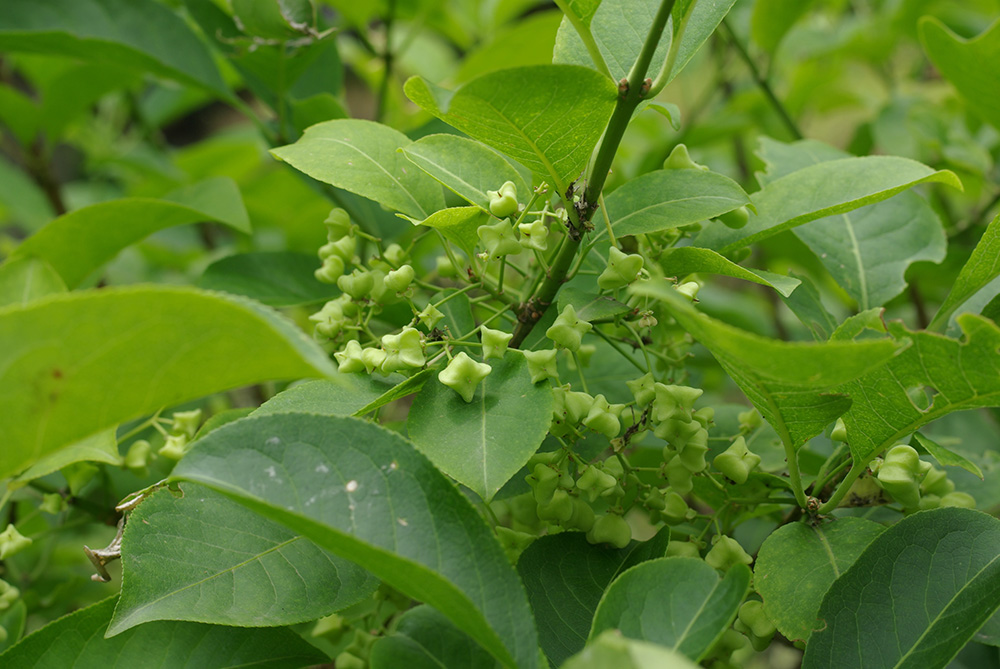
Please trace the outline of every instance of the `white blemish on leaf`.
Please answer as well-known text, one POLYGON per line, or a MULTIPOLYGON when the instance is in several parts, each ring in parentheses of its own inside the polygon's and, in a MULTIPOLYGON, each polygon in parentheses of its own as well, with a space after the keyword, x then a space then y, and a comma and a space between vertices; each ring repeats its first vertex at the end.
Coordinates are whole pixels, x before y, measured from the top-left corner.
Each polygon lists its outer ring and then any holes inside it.
POLYGON ((358 489, 359 485, 356 480, 351 480, 346 484, 345 488, 348 493, 353 493, 358 489))
POLYGON ((328 466, 322 463, 320 463, 315 469, 316 472, 325 474, 330 472, 328 471, 330 471, 328 466))

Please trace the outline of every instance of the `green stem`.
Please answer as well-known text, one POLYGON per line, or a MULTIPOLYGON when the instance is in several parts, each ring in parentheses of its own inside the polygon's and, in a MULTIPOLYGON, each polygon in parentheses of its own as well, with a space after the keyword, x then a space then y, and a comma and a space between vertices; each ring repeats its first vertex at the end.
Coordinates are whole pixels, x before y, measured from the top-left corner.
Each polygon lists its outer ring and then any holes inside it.
POLYGON ((580 17, 570 9, 566 0, 554 0, 557 7, 561 10, 580 37, 586 47, 587 51, 599 72, 613 79, 613 77, 600 51, 588 26, 584 25, 580 17))
POLYGON ((837 508, 852 486, 857 479, 867 468, 867 463, 859 465, 856 461, 840 483, 829 500, 820 506, 816 513, 821 515, 826 514, 837 508))
POLYGON ((797 460, 797 452, 790 442, 783 440, 783 445, 785 450, 789 473, 791 486, 797 502, 801 508, 805 509, 807 506, 807 501, 802 483, 800 471, 797 460))

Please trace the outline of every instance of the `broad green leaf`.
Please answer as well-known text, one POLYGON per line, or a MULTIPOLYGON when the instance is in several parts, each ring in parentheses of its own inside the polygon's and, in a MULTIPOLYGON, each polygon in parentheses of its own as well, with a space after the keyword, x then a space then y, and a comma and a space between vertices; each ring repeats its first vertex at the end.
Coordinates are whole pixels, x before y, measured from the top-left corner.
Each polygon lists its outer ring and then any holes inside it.
POLYGON ((601 3, 601 0, 566 0, 565 4, 567 10, 573 14, 579 20, 582 25, 589 27, 593 18, 601 3))
POLYGON ((66 214, 52 221, 16 248, 11 258, 38 258, 46 261, 60 274, 70 288, 76 287, 89 275, 114 257, 123 249, 157 231, 172 226, 208 221, 218 221, 246 234, 250 232, 249 220, 236 184, 226 177, 218 177, 172 192, 161 199, 143 198, 128 198, 95 204, 66 214))
POLYGON ((315 26, 315 11, 310 0, 232 0, 233 13, 238 19, 246 34, 278 39, 288 39, 301 34, 300 27, 315 26))
POLYGON ((0 49, 66 56, 91 62, 116 66, 124 66, 199 87, 226 99, 235 99, 224 82, 207 48, 181 17, 162 4, 153 0, 5 0, 3 13, 0 17, 0 49))
POLYGON ((791 273, 790 277, 800 281, 800 285, 788 296, 783 298, 784 303, 809 330, 816 341, 827 341, 839 324, 823 303, 818 289, 808 276, 791 273))
POLYGON ((147 498, 130 514, 122 542, 122 592, 106 635, 112 636, 146 622, 157 620, 178 620, 244 627, 275 627, 314 620, 354 604, 372 595, 379 582, 358 565, 327 552, 283 526, 206 487, 182 483, 180 496, 164 489, 147 498))
POLYGON ((6 638, 0 642, 0 655, 5 651, 19 641, 24 631, 27 614, 27 608, 23 598, 19 598, 4 611, 0 612, 0 627, 3 627, 7 633, 6 638))
POLYGON ((318 281, 313 274, 320 264, 315 255, 287 252, 258 252, 233 255, 221 259, 208 266, 199 281, 199 287, 209 290, 216 290, 249 297, 269 306, 283 307, 316 304, 339 296, 341 291, 335 286, 318 281))
POLYGON ((236 421, 209 434, 178 463, 172 478, 202 483, 221 492, 270 519, 276 520, 324 549, 362 564, 371 573, 413 598, 433 605, 505 665, 536 668, 538 657, 536 633, 524 590, 492 532, 462 493, 404 438, 379 426, 353 418, 295 414, 277 414, 236 421))
POLYGON ((557 307, 560 313, 568 305, 573 305, 580 319, 590 322, 598 320, 612 319, 616 316, 632 312, 633 308, 608 296, 587 292, 573 286, 565 286, 558 294, 558 302, 557 307))
POLYGON ((454 338, 460 338, 472 332, 476 327, 470 302, 467 296, 463 293, 449 295, 443 292, 439 292, 432 296, 429 303, 438 305, 438 310, 443 314, 443 318, 438 322, 436 328, 448 334, 454 338), (444 299, 448 299, 443 304, 439 303, 444 299))
POLYGON ((523 355, 509 351, 503 360, 489 360, 493 370, 480 384, 471 403, 467 403, 453 390, 436 381, 426 384, 414 400, 407 423, 408 432, 415 445, 442 471, 468 487, 488 502, 537 450, 549 428, 553 406, 551 388, 532 384, 523 355))
POLYGON ((486 651, 458 629, 442 614, 429 606, 423 605, 406 611, 395 621, 391 634, 379 638, 372 647, 369 662, 372 669, 398 669, 402 667, 409 669, 438 669, 452 667, 467 667, 479 669, 494 669, 500 666, 486 651))
POLYGON ((914 432, 910 445, 918 445, 918 451, 921 448, 929 454, 942 466, 956 466, 966 470, 973 474, 982 480, 984 477, 980 467, 963 456, 940 445, 928 438, 918 432, 914 432))
POLYGON ((54 295, 26 306, 0 308, 0 402, 5 408, 5 420, 0 423, 0 477, 12 475, 50 453, 112 425, 173 405, 226 389, 270 379, 331 375, 335 369, 323 351, 282 316, 252 301, 180 287, 145 286, 54 295))
MULTIPOLYGON (((983 407, 1000 406, 1000 327, 991 321, 973 314, 964 314, 957 317, 964 336, 960 341, 934 333, 909 331, 902 323, 895 321, 887 324, 891 339, 902 343, 908 340, 912 344, 886 364, 834 389, 851 395, 854 402, 843 417, 852 454, 856 463, 863 464, 886 448, 895 444, 925 424, 951 412, 983 407), (933 397, 933 402, 915 403, 914 395, 928 393, 933 397)), ((848 321, 834 335, 834 339, 852 339, 859 330, 857 325, 848 321)))
MULTIPOLYGON (((919 261, 939 262, 945 258, 946 236, 939 217, 925 200, 912 192, 901 192, 896 197, 852 211, 815 220, 796 228, 794 232, 817 256, 836 281, 858 303, 860 310, 882 305, 906 288, 904 275, 911 263, 919 261)), ((803 140, 788 145, 763 137, 759 153, 769 169, 760 179, 764 187, 780 177, 822 162, 848 158, 850 154, 812 140, 803 140)))
POLYGON ((708 40, 736 2, 736 0, 677 0, 674 5, 671 18, 671 27, 672 35, 670 59, 672 61, 669 73, 665 80, 666 84, 672 81, 694 56, 704 43, 708 40))
MULTIPOLYGON (((720 174, 693 169, 673 170, 654 171, 630 180, 606 197, 607 210, 616 236, 650 233, 691 224, 715 217, 748 204, 751 200, 737 183, 720 174)), ((599 236, 605 234, 599 227, 595 234, 599 236)), ((710 227, 722 227, 720 223, 710 227)))
POLYGON ((671 557, 646 561, 622 573, 607 589, 596 611, 590 635, 591 640, 607 629, 618 629, 626 637, 655 643, 677 651, 694 661, 702 659, 731 624, 749 588, 751 573, 745 565, 735 565, 721 578, 716 570, 699 558, 671 557))
POLYGON ((5 84, 0 84, 0 121, 11 133, 20 145, 27 146, 31 144, 38 131, 39 111, 34 101, 25 94, 12 87, 5 84))
POLYGON ((567 658, 583 649, 589 634, 595 611, 608 585, 625 570, 644 561, 663 557, 669 540, 669 530, 665 528, 647 542, 634 542, 624 549, 607 548, 589 543, 582 532, 568 532, 540 537, 521 554, 516 568, 527 590, 539 633, 540 646, 553 666, 560 666, 567 658))
POLYGON ((4 157, 0 155, 0 209, 4 209, 2 214, 27 231, 35 231, 55 215, 52 205, 41 189, 30 177, 4 157))
POLYGON ((897 352, 899 345, 890 341, 803 343, 774 340, 749 333, 701 314, 665 282, 655 280, 634 285, 630 292, 659 299, 683 328, 708 349, 775 430, 786 446, 797 447, 819 433, 850 406, 850 398, 829 392, 834 388, 882 366, 897 352), (855 347, 843 347, 849 342, 855 347))
POLYGON ((613 110, 617 92, 611 81, 591 69, 564 65, 541 65, 499 70, 479 77, 453 91, 446 90, 417 77, 409 78, 404 87, 406 95, 421 108, 472 137, 504 153, 528 168, 541 180, 548 181, 560 195, 582 174, 613 110))
POLYGON ((309 176, 369 199, 412 217, 425 218, 445 205, 440 185, 424 172, 414 167, 398 150, 412 143, 405 135, 387 126, 370 121, 353 119, 339 119, 311 126, 296 143, 271 150, 274 156, 309 176))
POLYGON ((944 508, 910 514, 878 536, 828 591, 818 612, 823 629, 813 632, 807 645, 802 667, 808 669, 823 667, 944 667, 1000 606, 1000 520, 970 509, 944 508))
POLYGON ((704 273, 724 275, 749 281, 772 288, 784 297, 788 297, 801 283, 798 279, 761 270, 753 270, 742 267, 709 249, 693 247, 682 247, 669 250, 660 258, 660 264, 666 275, 680 279, 687 275, 695 273, 704 273))
POLYGON ((385 377, 379 375, 365 376, 358 374, 339 374, 331 379, 310 381, 290 388, 276 395, 255 410, 254 415, 296 412, 306 412, 324 415, 345 416, 362 416, 394 400, 418 392, 429 376, 430 370, 424 370, 409 378, 396 373, 385 377))
POLYGON ((783 38, 792 27, 810 8, 813 0, 756 0, 753 7, 753 13, 751 21, 751 35, 754 41, 763 49, 772 54, 776 51, 783 38))
POLYGON ((77 462, 99 462, 115 466, 121 466, 124 460, 119 453, 118 444, 116 437, 116 428, 104 430, 64 448, 49 454, 35 463, 9 484, 10 490, 27 485, 30 481, 40 478, 77 462))
POLYGON ((477 231, 480 226, 491 223, 491 215, 478 206, 463 206, 442 209, 422 220, 406 217, 413 225, 421 225, 436 229, 447 239, 457 244, 470 258, 479 240, 477 231))
POLYGON ((889 156, 869 156, 832 160, 802 168, 775 180, 750 197, 757 211, 742 229, 734 230, 721 226, 709 226, 696 240, 695 244, 727 253, 820 218, 840 214, 885 200, 920 183, 939 182, 961 189, 961 183, 952 172, 945 170, 936 171, 911 159, 889 156))
POLYGON ((488 43, 466 53, 457 72, 452 78, 455 82, 462 83, 489 72, 504 68, 546 64, 550 64, 558 28, 563 17, 560 11, 547 11, 540 8, 530 14, 496 32, 488 43))
POLYGON ((608 630, 601 634, 581 651, 572 657, 563 665, 562 669, 656 669, 697 669, 699 665, 692 662, 683 655, 677 652, 659 645, 630 639, 613 630, 608 630))
POLYGON ((449 134, 433 134, 424 137, 402 148, 403 154, 411 161, 450 190, 469 202, 484 210, 488 210, 490 198, 485 191, 496 191, 507 181, 511 181, 516 185, 519 201, 526 202, 531 196, 531 184, 530 173, 522 174, 520 167, 492 149, 474 140, 449 134))
POLYGON ((112 638, 103 638, 115 606, 115 596, 63 617, 28 636, 0 656, 0 665, 23 669, 46 669, 50 667, 98 667, 102 669, 131 669, 148 666, 153 659, 157 666, 186 669, 254 667, 264 669, 292 669, 328 661, 324 654, 287 628, 253 629, 170 621, 154 622, 136 627, 112 638))
POLYGON ((956 279, 948 295, 929 325, 929 330, 939 330, 946 326, 952 314, 966 301, 1000 274, 1000 215, 997 215, 989 225, 956 279))
POLYGON ((22 258, 7 262, 0 266, 0 307, 11 305, 23 306, 32 301, 50 294, 66 292, 67 288, 61 276, 45 261, 27 258, 22 258))
POLYGON ((928 16, 921 18, 919 25, 920 36, 925 52, 944 77, 953 84, 971 107, 996 128, 1000 130, 1000 100, 996 93, 1000 88, 1000 72, 989 65, 1000 60, 1000 21, 994 22, 992 26, 975 38, 965 39, 955 34, 936 18, 928 16))
POLYGON ((861 518, 847 517, 837 519, 814 527, 806 523, 790 523, 779 528, 767 537, 759 551, 754 566, 754 581, 756 589, 762 597, 766 614, 784 636, 793 641, 806 641, 812 632, 822 628, 823 624, 817 617, 824 596, 832 584, 858 557, 862 552, 885 528, 877 523, 861 518))

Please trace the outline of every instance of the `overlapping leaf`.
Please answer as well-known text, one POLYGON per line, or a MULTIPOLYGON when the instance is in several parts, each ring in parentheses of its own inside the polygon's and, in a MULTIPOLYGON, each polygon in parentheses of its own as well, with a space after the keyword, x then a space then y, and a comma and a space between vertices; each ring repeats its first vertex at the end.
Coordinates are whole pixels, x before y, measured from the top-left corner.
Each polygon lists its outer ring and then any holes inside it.
POLYGON ((318 281, 313 274, 320 264, 315 255, 289 252, 257 252, 228 256, 217 261, 208 266, 199 281, 200 287, 249 297, 270 306, 279 307, 307 305, 325 301, 341 295, 340 290, 335 286, 318 281))
POLYGON ((955 310, 1000 274, 1000 214, 991 222, 956 279, 949 293, 928 327, 933 330, 944 327, 955 310))
POLYGON ((500 666, 486 651, 458 629, 436 609, 423 605, 407 611, 396 620, 391 634, 378 639, 372 647, 369 661, 372 669, 397 669, 405 666, 409 669, 455 667, 467 667, 479 669, 495 669, 500 666))
POLYGON ((32 301, 49 294, 65 292, 67 288, 61 276, 45 261, 28 258, 23 258, 0 264, 0 307, 11 305, 18 305, 23 306, 32 301))
POLYGON ((995 94, 1000 88, 1000 72, 986 64, 995 63, 1000 56, 1000 21, 996 22, 980 35, 972 39, 963 39, 951 31, 938 19, 929 16, 923 18, 919 25, 921 41, 928 55, 934 64, 978 113, 995 127, 1000 129, 1000 98, 995 94))
POLYGON ((772 288, 785 297, 791 295, 801 283, 799 279, 761 270, 747 269, 736 264, 710 249, 694 247, 680 247, 668 251, 660 258, 660 264, 666 274, 680 279, 689 274, 698 273, 719 274, 749 281, 772 288))

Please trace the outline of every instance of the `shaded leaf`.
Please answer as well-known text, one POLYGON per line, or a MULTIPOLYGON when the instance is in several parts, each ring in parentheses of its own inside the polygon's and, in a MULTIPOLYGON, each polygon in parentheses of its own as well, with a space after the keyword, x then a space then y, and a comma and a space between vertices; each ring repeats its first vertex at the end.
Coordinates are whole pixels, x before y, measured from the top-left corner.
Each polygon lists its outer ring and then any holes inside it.
POLYGON ((918 447, 918 453, 921 448, 933 457, 941 466, 956 466, 966 470, 973 474, 982 480, 984 477, 980 467, 963 456, 940 445, 916 431, 911 440, 911 447, 915 443, 918 447))
POLYGON ((314 620, 370 597, 379 582, 358 565, 328 553, 287 528, 210 489, 195 484, 182 484, 180 496, 162 489, 145 500, 130 514, 122 542, 122 592, 107 632, 108 637, 151 620, 179 620, 245 627, 275 627, 314 620))
POLYGON ((611 319, 619 315, 632 312, 633 308, 608 296, 587 292, 573 286, 565 286, 558 294, 558 303, 557 307, 560 313, 569 304, 573 305, 579 319, 590 322, 597 320, 611 319))
POLYGON ((660 258, 660 264, 666 274, 680 279, 689 274, 704 273, 724 275, 749 281, 772 288, 786 298, 801 284, 798 279, 761 270, 753 270, 742 267, 709 249, 693 247, 682 247, 669 250, 660 258))
POLYGON ((104 430, 84 439, 50 454, 40 459, 9 484, 10 489, 21 487, 33 480, 40 478, 77 462, 99 462, 119 467, 124 461, 119 452, 116 436, 116 427, 108 430, 104 430))
POLYGON ((313 541, 320 547, 364 565, 371 573, 408 595, 434 606, 503 663, 531 669, 538 661, 536 633, 524 591, 489 527, 459 490, 404 438, 379 426, 352 418, 293 413, 246 418, 213 431, 176 466, 172 479, 204 483, 313 541))
POLYGON ((207 267, 199 280, 199 286, 204 289, 221 291, 249 297, 269 306, 282 307, 314 304, 340 296, 340 290, 334 285, 323 283, 315 278, 314 272, 321 264, 314 255, 289 252, 257 252, 232 255, 218 260, 207 267))
POLYGON ((793 523, 782 526, 768 536, 759 550, 754 567, 754 583, 763 600, 765 613, 783 635, 790 640, 806 641, 812 632, 824 626, 817 616, 824 596, 832 584, 858 557, 862 552, 884 529, 883 525, 861 518, 845 517, 815 527, 805 523, 793 523))
POLYGON ((590 634, 591 640, 607 629, 618 629, 625 637, 653 642, 679 652, 695 662, 702 659, 731 624, 749 588, 751 573, 745 565, 735 565, 721 578, 716 570, 699 558, 671 557, 650 560, 625 571, 608 588, 597 609, 590 634))
POLYGON ((786 34, 794 25, 810 8, 812 0, 757 0, 754 5, 751 23, 751 35, 754 41, 763 49, 773 54, 777 49, 786 34))
POLYGON ((410 669, 453 667, 467 667, 479 669, 492 669, 501 665, 473 640, 454 626, 448 619, 435 609, 423 604, 407 611, 398 618, 390 635, 380 637, 372 646, 369 661, 372 669, 396 669, 403 667, 410 669))
POLYGON ((924 16, 919 23, 920 38, 925 51, 942 75, 952 83, 971 107, 996 128, 1000 130, 1000 101, 996 93, 1000 88, 1000 71, 985 64, 996 63, 1000 57, 1000 21, 994 22, 992 26, 973 39, 963 39, 951 31, 936 17, 924 16))
POLYGON ((909 515, 877 537, 846 572, 837 579, 824 598, 818 615, 825 627, 812 633, 803 661, 804 669, 819 667, 944 667, 1000 606, 1000 520, 970 509, 944 508, 909 515))
POLYGON ((581 651, 572 657, 563 665, 562 669, 606 669, 612 667, 616 669, 695 669, 699 666, 687 659, 684 655, 659 645, 631 639, 622 636, 614 630, 608 630, 600 635, 581 651))
POLYGON ((989 225, 953 284, 951 290, 927 328, 931 330, 940 330, 947 324, 952 314, 966 301, 1000 274, 1000 215, 997 215, 989 225))
POLYGON ((270 379, 334 374, 334 368, 324 352, 289 321, 265 307, 248 300, 179 287, 148 286, 81 292, 52 296, 25 306, 0 308, 0 401, 7 411, 0 425, 0 477, 13 474, 44 456, 107 427, 179 403, 230 388, 270 379))
POLYGON ((394 373, 386 377, 378 375, 365 376, 358 374, 339 374, 331 379, 311 381, 294 386, 274 396, 255 410, 254 415, 263 415, 279 413, 302 412, 339 416, 362 416, 394 400, 418 392, 428 377, 427 369, 409 378, 394 373))
POLYGON ((407 423, 408 432, 415 445, 442 471, 468 487, 488 502, 537 450, 548 431, 552 416, 553 402, 551 389, 544 385, 532 385, 524 357, 518 353, 508 352, 503 360, 489 360, 493 370, 480 384, 471 403, 467 403, 453 390, 436 381, 426 384, 414 400, 407 423))
POLYGON ((471 257, 479 240, 477 231, 479 226, 490 223, 490 215, 478 206, 464 206, 442 209, 422 220, 406 217, 413 225, 421 225, 437 229, 446 238, 456 244, 471 257))

